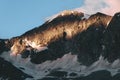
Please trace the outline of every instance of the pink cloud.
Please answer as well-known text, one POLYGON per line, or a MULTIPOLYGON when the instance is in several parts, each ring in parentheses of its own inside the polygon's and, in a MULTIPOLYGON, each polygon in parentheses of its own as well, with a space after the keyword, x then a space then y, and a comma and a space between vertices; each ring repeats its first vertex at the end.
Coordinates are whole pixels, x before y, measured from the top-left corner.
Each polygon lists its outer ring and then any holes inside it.
POLYGON ((111 15, 114 15, 114 13, 119 12, 120 12, 120 0, 105 0, 105 3, 107 3, 108 7, 106 7, 100 10, 103 12, 111 15))
POLYGON ((84 2, 83 6, 79 7, 81 8, 76 8, 75 10, 89 14, 92 14, 98 12, 102 12, 107 14, 112 15, 115 13, 120 11, 120 5, 119 7, 120 3, 120 0, 84 0, 84 2))

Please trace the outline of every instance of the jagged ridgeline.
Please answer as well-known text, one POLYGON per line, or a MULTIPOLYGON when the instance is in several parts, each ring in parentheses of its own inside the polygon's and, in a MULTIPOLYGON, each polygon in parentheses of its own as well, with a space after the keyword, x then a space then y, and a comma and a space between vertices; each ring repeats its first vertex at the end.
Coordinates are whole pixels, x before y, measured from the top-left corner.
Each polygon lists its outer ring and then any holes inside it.
POLYGON ((24 58, 25 57, 29 55, 29 54, 34 55, 35 52, 33 51, 38 50, 39 54, 38 53, 36 57, 35 55, 35 59, 40 59, 40 60, 35 60, 31 59, 32 61, 36 63, 40 63, 47 60, 45 59, 46 58, 49 60, 53 60, 61 57, 65 54, 66 54, 70 52, 73 54, 78 54, 78 60, 82 62, 83 64, 87 65, 91 64, 95 61, 99 59, 99 56, 103 53, 102 49, 103 45, 102 42, 104 34, 105 31, 112 17, 101 13, 97 13, 93 15, 90 16, 86 14, 75 11, 64 11, 56 17, 54 19, 46 21, 44 24, 29 31, 28 31, 22 35, 11 39, 8 41, 10 46, 10 51, 11 49, 13 55, 22 54, 24 58), (40 58, 42 57, 42 58, 44 57, 44 60, 40 58), (46 50, 43 50, 44 49, 46 50))
POLYGON ((81 65, 85 65, 83 66, 89 67, 101 59, 108 61, 106 62, 110 64, 111 64, 115 61, 119 59, 120 59, 120 13, 116 13, 114 16, 110 16, 99 12, 95 14, 91 15, 90 15, 75 11, 66 11, 62 12, 53 18, 52 18, 48 20, 42 25, 26 32, 23 34, 19 36, 11 38, 12 39, 5 39, 7 40, 1 39, 0 42, 0 51, 1 55, 6 53, 2 53, 5 51, 11 51, 8 53, 12 56, 22 55, 21 56, 21 58, 25 59, 30 58, 30 62, 32 62, 34 64, 43 64, 47 61, 54 61, 61 58, 62 60, 65 56, 65 55, 69 56, 76 55, 77 59, 76 59, 79 63, 81 65))

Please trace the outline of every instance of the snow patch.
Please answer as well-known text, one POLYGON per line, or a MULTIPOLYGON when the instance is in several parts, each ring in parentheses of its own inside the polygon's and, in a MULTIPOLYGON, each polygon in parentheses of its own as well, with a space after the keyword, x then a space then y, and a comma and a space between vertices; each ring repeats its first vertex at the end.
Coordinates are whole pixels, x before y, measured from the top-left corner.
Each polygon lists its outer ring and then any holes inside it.
POLYGON ((108 21, 107 23, 107 27, 109 25, 110 21, 108 21))
POLYGON ((47 46, 43 46, 36 44, 36 42, 29 41, 26 39, 24 40, 26 44, 26 46, 30 46, 35 49, 39 51, 43 51, 44 50, 49 48, 47 46))
POLYGON ((71 53, 67 54, 66 54, 61 58, 59 58, 53 61, 46 61, 41 64, 34 64, 30 62, 30 58, 23 59, 20 54, 16 56, 10 56, 10 53, 8 52, 4 52, 4 54, 3 52, 1 56, 0 54, 0 57, 2 57, 6 60, 10 62, 15 66, 20 69, 27 74, 31 75, 33 76, 35 80, 38 79, 45 77, 45 75, 49 74, 49 71, 56 70, 63 71, 67 71, 65 72, 71 73, 73 72, 78 74, 78 76, 84 76, 82 75, 86 76, 90 74, 92 72, 100 70, 106 70, 110 71, 112 75, 113 75, 117 74, 119 69, 120 69, 120 60, 118 59, 113 62, 114 63, 110 63, 105 59, 103 58, 105 57, 100 56, 98 61, 94 62, 91 66, 88 67, 83 65, 79 62, 77 60, 77 55, 72 55, 71 53), (22 68, 24 69, 21 69, 22 68))
POLYGON ((91 16, 88 14, 84 14, 84 18, 83 16, 82 19, 87 19, 91 16))

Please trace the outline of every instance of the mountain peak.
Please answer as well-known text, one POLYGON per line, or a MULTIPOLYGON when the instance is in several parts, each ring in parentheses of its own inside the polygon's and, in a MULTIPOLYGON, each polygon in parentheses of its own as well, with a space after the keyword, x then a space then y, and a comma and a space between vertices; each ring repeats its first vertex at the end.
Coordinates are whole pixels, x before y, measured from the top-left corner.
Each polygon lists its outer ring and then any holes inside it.
POLYGON ((49 22, 58 17, 62 17, 72 15, 85 15, 81 12, 80 12, 72 10, 65 10, 63 11, 62 11, 59 13, 47 18, 48 23, 49 22))
MULTIPOLYGON (((79 77, 78 78, 82 76, 79 75, 85 76, 89 74, 94 71, 104 69, 109 71, 113 74, 118 72, 120 60, 120 46, 119 48, 120 40, 120 13, 116 13, 114 16, 110 16, 99 12, 95 14, 90 15, 79 12, 73 11, 63 11, 55 16, 51 19, 40 26, 28 31, 21 35, 10 39, 4 40, 5 39, 0 39, 0 53, 1 53, 0 57, 4 58, 9 61, 17 67, 23 71, 33 76, 35 80, 38 79, 42 78, 45 76, 50 76, 50 78, 52 73, 52 79, 54 73, 54 76, 57 70, 57 73, 64 74, 69 78, 69 74, 75 72, 74 76, 75 75, 79 77), (60 72, 62 71, 68 71, 66 72, 60 72), (9 52, 4 52, 7 51, 9 52), (37 74, 37 79, 36 77, 37 74)), ((61 76, 65 78, 65 76, 63 75, 61 76)))
POLYGON ((70 10, 64 10, 66 11, 62 11, 59 16, 72 15, 70 14, 77 15, 75 14, 80 14, 81 12, 70 10))
POLYGON ((91 26, 95 26, 104 25, 102 26, 107 27, 107 23, 110 21, 111 17, 107 15, 101 14, 103 13, 98 13, 94 14, 89 17, 89 16, 79 12, 75 11, 63 11, 63 12, 51 21, 48 22, 27 32, 22 35, 11 40, 13 42, 14 42, 11 48, 11 49, 14 54, 18 54, 24 52, 27 48, 25 47, 29 47, 29 49, 31 48, 39 50, 39 51, 43 49, 43 47, 46 48, 52 43, 58 40, 66 40, 64 41, 71 39, 76 35, 86 30, 91 26))

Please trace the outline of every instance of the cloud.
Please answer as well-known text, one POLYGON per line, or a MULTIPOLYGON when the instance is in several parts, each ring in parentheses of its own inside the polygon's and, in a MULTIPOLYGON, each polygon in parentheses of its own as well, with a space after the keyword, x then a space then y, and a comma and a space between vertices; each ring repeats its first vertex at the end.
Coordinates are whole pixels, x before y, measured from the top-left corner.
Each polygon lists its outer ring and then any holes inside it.
POLYGON ((120 1, 120 0, 84 0, 84 3, 82 7, 74 9, 76 10, 81 12, 81 11, 86 13, 91 14, 98 12, 102 12, 107 14, 112 15, 115 13, 120 11, 120 5, 119 7, 120 3, 119 5, 120 1))

